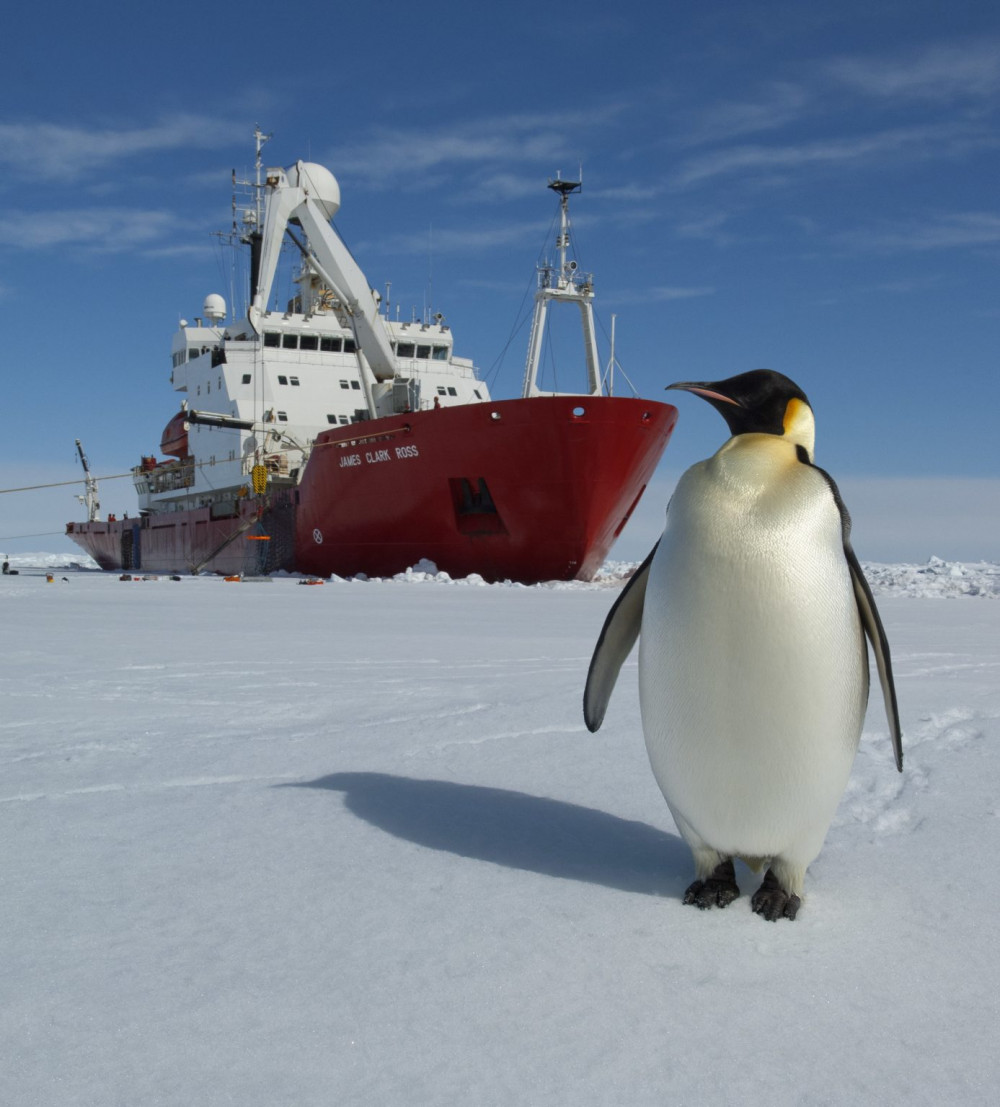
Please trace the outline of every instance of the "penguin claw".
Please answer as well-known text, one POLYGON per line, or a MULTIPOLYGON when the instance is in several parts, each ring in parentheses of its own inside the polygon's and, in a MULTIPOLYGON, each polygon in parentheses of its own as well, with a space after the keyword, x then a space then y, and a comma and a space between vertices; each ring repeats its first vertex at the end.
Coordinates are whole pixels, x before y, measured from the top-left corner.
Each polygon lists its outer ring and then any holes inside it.
POLYGON ((736 883, 733 860, 727 860, 720 863, 708 878, 694 881, 685 891, 683 901, 684 905, 693 905, 703 910, 716 906, 723 909, 740 896, 740 890, 736 883))
POLYGON ((754 912, 769 921, 776 921, 781 918, 794 920, 801 905, 801 898, 797 895, 785 891, 780 885, 772 870, 768 868, 762 884, 751 898, 751 907, 754 912))

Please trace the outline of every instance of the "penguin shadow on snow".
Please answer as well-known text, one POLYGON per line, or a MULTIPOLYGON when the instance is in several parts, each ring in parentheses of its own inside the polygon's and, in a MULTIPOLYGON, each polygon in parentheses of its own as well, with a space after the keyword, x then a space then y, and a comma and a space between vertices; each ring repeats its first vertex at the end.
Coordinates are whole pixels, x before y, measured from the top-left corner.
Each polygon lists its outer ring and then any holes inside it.
POLYGON ((344 793, 346 808, 359 818, 396 837, 424 847, 511 868, 648 895, 678 897, 690 878, 690 852, 679 836, 588 807, 514 791, 429 779, 417 779, 373 772, 341 772, 307 782, 276 786, 286 788, 315 788, 344 793))

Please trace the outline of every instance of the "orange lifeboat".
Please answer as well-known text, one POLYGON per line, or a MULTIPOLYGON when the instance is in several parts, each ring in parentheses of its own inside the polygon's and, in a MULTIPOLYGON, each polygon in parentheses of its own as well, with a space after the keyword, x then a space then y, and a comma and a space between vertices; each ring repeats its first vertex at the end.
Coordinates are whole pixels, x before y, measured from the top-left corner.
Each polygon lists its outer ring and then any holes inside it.
POLYGON ((165 427, 161 437, 160 449, 162 453, 182 459, 189 457, 188 428, 186 412, 182 410, 174 415, 165 427))

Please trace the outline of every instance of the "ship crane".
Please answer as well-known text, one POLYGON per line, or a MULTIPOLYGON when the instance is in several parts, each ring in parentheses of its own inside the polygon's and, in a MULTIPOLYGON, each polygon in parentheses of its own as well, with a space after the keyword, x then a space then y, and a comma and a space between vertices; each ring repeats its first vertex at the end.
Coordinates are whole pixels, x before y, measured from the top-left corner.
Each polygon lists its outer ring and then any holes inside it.
POLYGON ((100 521, 100 504, 98 498, 98 481, 91 473, 87 457, 83 450, 80 439, 76 439, 75 444, 85 475, 85 494, 75 496, 80 502, 86 506, 89 522, 100 521))
POLYGON ((370 412, 374 415, 376 410, 372 389, 377 381, 392 380, 395 375, 395 357, 384 321, 379 314, 377 298, 360 268, 329 222, 340 208, 340 189, 335 177, 324 166, 300 161, 288 170, 268 168, 265 185, 269 193, 262 232, 260 261, 255 283, 256 290, 249 314, 250 324, 257 333, 261 332, 274 279, 280 247, 290 223, 295 222, 303 229, 308 240, 307 260, 310 267, 340 303, 355 335, 362 385, 370 412))

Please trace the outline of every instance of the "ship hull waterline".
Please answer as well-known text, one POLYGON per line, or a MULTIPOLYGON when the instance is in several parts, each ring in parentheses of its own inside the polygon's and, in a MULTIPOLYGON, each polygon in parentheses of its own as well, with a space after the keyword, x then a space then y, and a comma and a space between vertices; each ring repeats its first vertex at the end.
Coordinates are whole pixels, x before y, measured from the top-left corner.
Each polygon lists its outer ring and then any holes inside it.
POLYGON ((320 433, 298 486, 260 501, 248 496, 236 502, 229 518, 215 518, 207 507, 114 521, 69 524, 67 532, 103 569, 166 573, 210 572, 231 575, 279 569, 319 576, 391 576, 426 558, 455 578, 477 573, 485 579, 534 583, 547 580, 591 579, 602 564, 652 476, 675 425, 678 411, 672 405, 624 397, 544 396, 401 414, 320 433))

